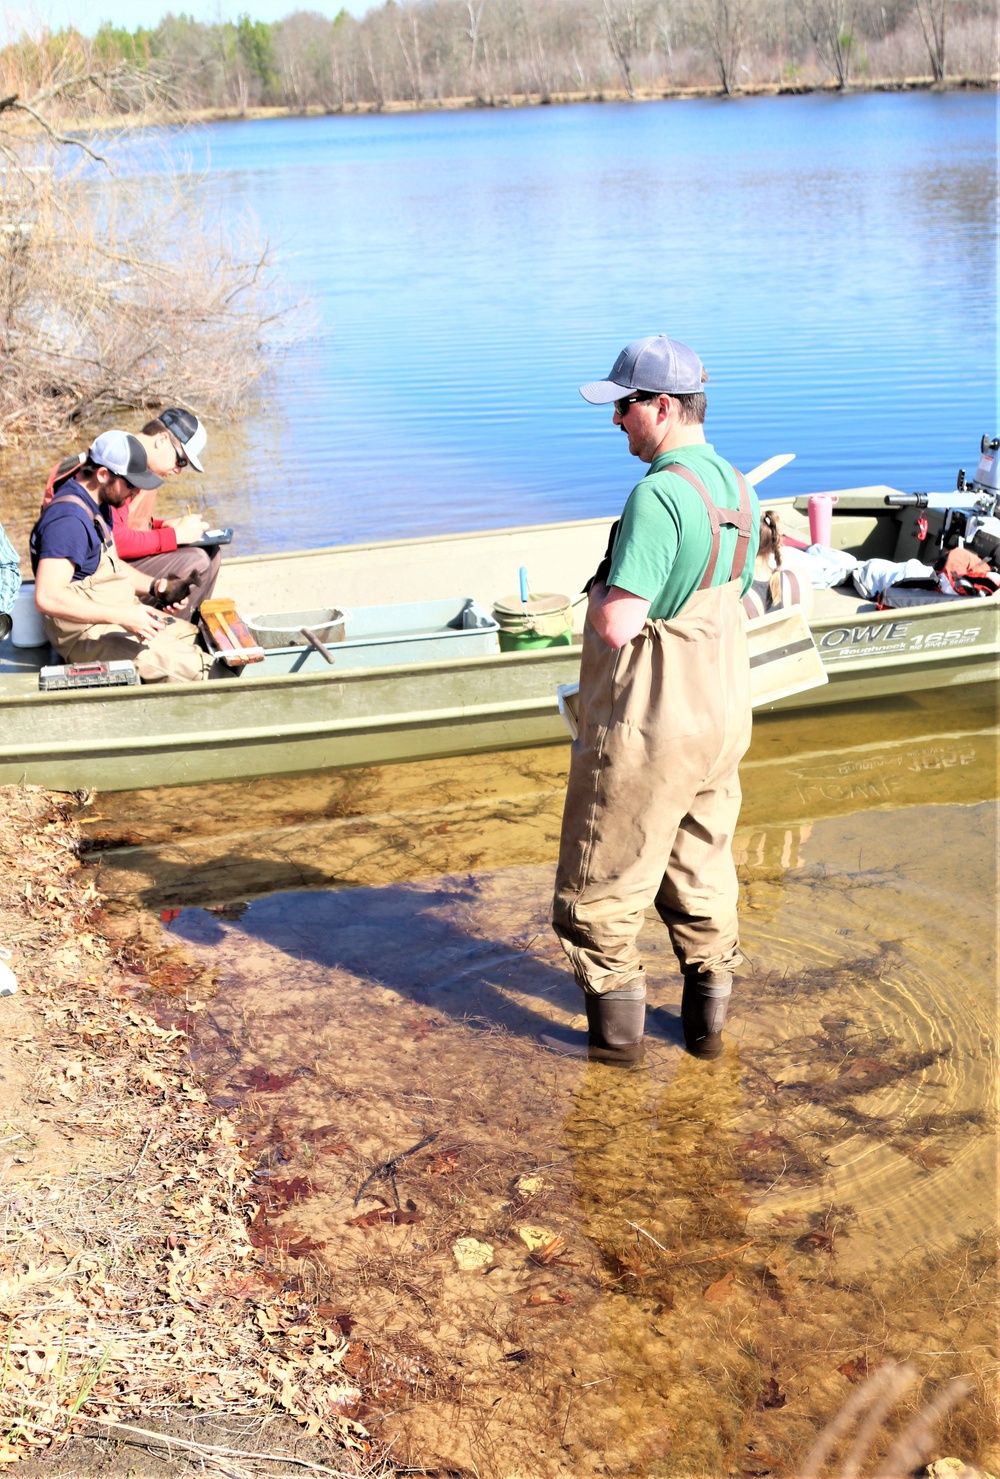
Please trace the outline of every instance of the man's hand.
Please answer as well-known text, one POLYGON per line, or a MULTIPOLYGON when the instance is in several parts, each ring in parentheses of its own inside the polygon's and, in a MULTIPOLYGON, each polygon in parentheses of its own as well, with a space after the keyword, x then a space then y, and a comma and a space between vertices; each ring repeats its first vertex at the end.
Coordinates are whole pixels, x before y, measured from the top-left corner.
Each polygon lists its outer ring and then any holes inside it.
POLYGON ((166 626, 166 620, 159 611, 137 603, 116 616, 117 623, 144 641, 150 640, 166 626))
MULTIPOLYGON (((74 564, 69 559, 45 558, 39 562, 36 574, 35 605, 43 614, 73 622, 83 627, 100 623, 119 626, 132 632, 142 640, 150 640, 166 623, 159 613, 136 602, 113 606, 82 596, 73 589, 74 564)), ((149 576, 126 566, 136 591, 141 587, 148 590, 149 576)))
POLYGON ((591 587, 589 595, 589 613, 591 622, 599 637, 609 646, 616 649, 623 647, 641 631, 649 614, 651 602, 616 586, 608 587, 600 582, 591 587))
POLYGON ((189 544, 201 539, 208 528, 207 520, 196 514, 191 514, 163 521, 175 530, 178 545, 189 544))

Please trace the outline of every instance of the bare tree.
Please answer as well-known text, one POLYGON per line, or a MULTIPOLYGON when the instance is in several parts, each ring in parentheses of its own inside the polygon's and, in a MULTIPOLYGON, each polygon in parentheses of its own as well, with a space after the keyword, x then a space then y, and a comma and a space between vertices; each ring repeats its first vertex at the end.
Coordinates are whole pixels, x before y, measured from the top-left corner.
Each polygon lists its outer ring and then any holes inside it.
POLYGON ((820 57, 832 67, 839 90, 845 90, 849 83, 859 6, 858 0, 799 0, 799 5, 806 27, 820 57))
POLYGON ((477 80, 477 66, 480 47, 482 22, 487 0, 466 0, 466 8, 468 15, 467 35, 470 42, 470 48, 468 69, 470 90, 476 97, 482 93, 477 80))
POLYGON ((385 90, 383 84, 381 70, 381 58, 376 60, 371 41, 367 40, 364 47, 365 62, 372 88, 373 100, 375 107, 379 112, 384 107, 385 99, 385 90))
POLYGON ((404 61, 410 82, 411 94, 414 101, 422 101, 424 96, 421 47, 417 5, 411 5, 395 20, 395 32, 404 61), (410 35, 408 39, 404 39, 402 20, 403 13, 409 22, 410 35))
POLYGON ((634 100, 635 94, 632 70, 633 58, 639 46, 640 16, 638 0, 602 0, 602 27, 629 98, 634 100))
POLYGON ((69 44, 50 46, 48 37, 18 49, 16 66, 6 56, 0 100, 0 152, 6 164, 0 216, 0 445, 124 407, 148 409, 170 400, 231 411, 244 404, 247 388, 263 365, 258 351, 272 307, 264 306, 271 289, 268 247, 249 236, 241 247, 221 225, 212 229, 198 185, 179 179, 173 201, 157 198, 155 232, 150 233, 149 183, 128 181, 89 162, 103 163, 115 140, 107 131, 109 112, 144 105, 150 119, 157 117, 159 75, 137 63, 106 66, 72 33, 69 44), (102 129, 102 155, 87 138, 87 124, 102 129), (66 158, 71 145, 85 156, 74 171, 66 158))
POLYGON ((916 0, 916 9, 931 65, 933 79, 936 84, 943 84, 945 80, 947 0, 916 0))
POLYGON ((740 60, 746 40, 747 20, 747 0, 702 0, 701 16, 704 35, 718 75, 722 90, 727 95, 732 94, 737 84, 740 60))

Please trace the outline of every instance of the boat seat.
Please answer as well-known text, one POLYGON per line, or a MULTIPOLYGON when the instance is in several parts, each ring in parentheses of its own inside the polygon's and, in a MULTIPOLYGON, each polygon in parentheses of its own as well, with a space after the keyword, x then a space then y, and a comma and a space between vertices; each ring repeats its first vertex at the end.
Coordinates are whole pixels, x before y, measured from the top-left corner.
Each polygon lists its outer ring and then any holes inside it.
POLYGON ((852 584, 826 589, 817 589, 813 591, 813 619, 848 619, 856 614, 873 612, 878 609, 875 602, 867 598, 860 596, 852 584))

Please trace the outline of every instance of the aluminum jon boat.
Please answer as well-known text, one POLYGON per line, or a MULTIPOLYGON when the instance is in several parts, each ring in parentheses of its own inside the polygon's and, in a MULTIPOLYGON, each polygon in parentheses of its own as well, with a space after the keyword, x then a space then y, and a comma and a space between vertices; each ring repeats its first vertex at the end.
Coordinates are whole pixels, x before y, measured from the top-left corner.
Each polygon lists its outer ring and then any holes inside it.
MULTIPOLYGON (((523 652, 460 651, 445 634, 458 631, 453 622, 423 636, 444 639, 429 646, 409 640, 367 665, 329 664, 311 647, 274 652, 232 681, 38 692, 38 670, 50 660, 48 648, 14 648, 8 639, 0 644, 0 784, 27 782, 64 790, 120 790, 409 760, 569 741, 557 707, 556 688, 578 677, 578 645, 523 652)), ((484 612, 517 587, 518 567, 528 566, 535 590, 576 593, 604 553, 611 519, 599 519, 240 558, 225 562, 217 593, 233 598, 241 612, 292 612, 336 606, 347 610, 439 601, 449 592, 461 593, 484 612)), ((882 612, 844 587, 816 592, 811 627, 829 682, 771 703, 774 712, 869 700, 961 684, 997 681, 999 596, 882 612)), ((905 497, 882 485, 838 492, 830 541, 861 558, 907 559, 932 540, 947 515, 937 509, 886 505, 886 496, 905 497)), ((785 531, 808 538, 806 497, 782 506, 785 531)))

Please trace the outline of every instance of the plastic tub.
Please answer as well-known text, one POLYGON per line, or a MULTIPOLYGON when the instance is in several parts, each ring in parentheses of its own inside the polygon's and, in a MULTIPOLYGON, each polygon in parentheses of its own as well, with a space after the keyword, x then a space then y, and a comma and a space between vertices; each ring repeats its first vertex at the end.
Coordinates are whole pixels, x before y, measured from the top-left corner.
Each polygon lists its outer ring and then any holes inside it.
POLYGON ((11 636, 12 644, 17 647, 28 648, 48 645, 48 638, 45 632, 42 615, 34 604, 35 586, 33 582, 26 582, 21 585, 12 612, 13 622, 11 636))
POLYGON ((343 642, 345 637, 345 622, 349 614, 337 607, 316 610, 253 615, 246 618, 246 624, 264 649, 271 650, 310 645, 302 630, 308 627, 326 645, 343 642))

